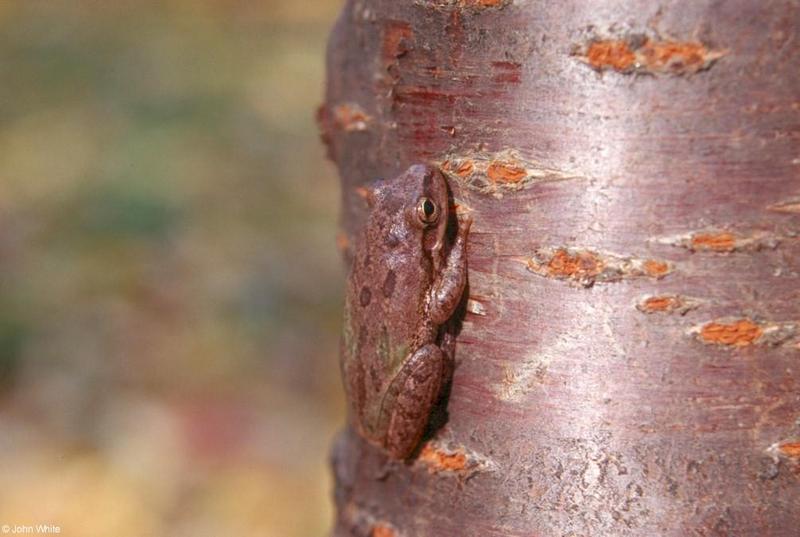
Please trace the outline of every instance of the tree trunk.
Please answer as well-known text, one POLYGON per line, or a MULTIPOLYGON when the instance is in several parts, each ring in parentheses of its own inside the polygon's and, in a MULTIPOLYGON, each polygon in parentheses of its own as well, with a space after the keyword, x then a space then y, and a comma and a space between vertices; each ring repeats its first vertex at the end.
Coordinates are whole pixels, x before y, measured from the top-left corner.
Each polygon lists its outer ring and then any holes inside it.
POLYGON ((412 163, 431 162, 445 170, 459 207, 475 219, 469 239, 469 300, 457 342, 456 367, 444 422, 433 429, 413 462, 386 465, 386 457, 348 430, 338 438, 333 455, 338 513, 335 536, 800 536, 800 3, 790 0, 666 1, 622 0, 543 2, 531 0, 349 0, 329 43, 327 96, 319 116, 324 138, 342 177, 342 248, 363 222, 363 202, 354 190, 374 178, 397 175, 412 163))

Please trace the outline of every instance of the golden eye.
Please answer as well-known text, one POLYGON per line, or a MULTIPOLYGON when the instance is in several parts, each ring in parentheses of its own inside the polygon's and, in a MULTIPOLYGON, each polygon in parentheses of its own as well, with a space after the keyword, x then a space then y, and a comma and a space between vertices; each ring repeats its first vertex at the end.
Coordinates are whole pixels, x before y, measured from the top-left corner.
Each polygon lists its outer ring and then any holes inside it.
POLYGON ((417 205, 417 215, 420 221, 424 224, 431 224, 435 223, 439 215, 439 211, 437 206, 433 201, 426 197, 421 197, 417 205))

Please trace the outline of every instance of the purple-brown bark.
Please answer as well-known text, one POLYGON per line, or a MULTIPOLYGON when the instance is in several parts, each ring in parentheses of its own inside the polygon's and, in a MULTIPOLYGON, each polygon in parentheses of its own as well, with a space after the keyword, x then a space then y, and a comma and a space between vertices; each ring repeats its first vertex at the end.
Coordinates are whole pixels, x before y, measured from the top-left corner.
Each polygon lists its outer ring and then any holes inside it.
POLYGON ((455 374, 445 416, 412 463, 385 466, 385 457, 347 431, 334 449, 337 511, 336 535, 457 536, 796 536, 800 532, 800 6, 796 1, 649 1, 349 0, 335 29, 329 48, 327 99, 319 117, 331 155, 341 172, 343 195, 343 247, 362 223, 363 211, 355 188, 378 176, 394 176, 417 161, 436 163, 448 174, 459 208, 474 217, 469 246, 469 301, 457 345, 455 374))

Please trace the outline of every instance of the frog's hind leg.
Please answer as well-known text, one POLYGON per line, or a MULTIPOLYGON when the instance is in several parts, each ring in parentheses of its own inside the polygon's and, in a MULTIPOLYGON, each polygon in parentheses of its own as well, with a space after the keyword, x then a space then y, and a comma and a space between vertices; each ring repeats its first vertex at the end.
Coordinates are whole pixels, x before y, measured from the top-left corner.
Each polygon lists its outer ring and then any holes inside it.
POLYGON ((431 411, 438 398, 442 384, 445 363, 443 353, 436 345, 430 344, 421 348, 413 354, 393 380, 390 389, 396 396, 391 411, 390 421, 385 440, 385 448, 394 459, 405 459, 411 455, 422 437, 429 419, 431 411))

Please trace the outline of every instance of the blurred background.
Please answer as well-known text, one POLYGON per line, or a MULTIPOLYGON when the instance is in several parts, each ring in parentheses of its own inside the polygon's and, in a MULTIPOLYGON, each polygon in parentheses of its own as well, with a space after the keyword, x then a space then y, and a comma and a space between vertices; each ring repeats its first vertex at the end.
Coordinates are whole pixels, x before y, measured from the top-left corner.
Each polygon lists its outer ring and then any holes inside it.
POLYGON ((69 536, 324 536, 332 522, 327 449, 344 416, 337 361, 343 269, 335 244, 339 194, 334 168, 326 161, 313 118, 323 93, 325 41, 342 1, 206 0, 115 1, 65 0, 3 0, 0 11, 0 525, 56 524, 69 536))

